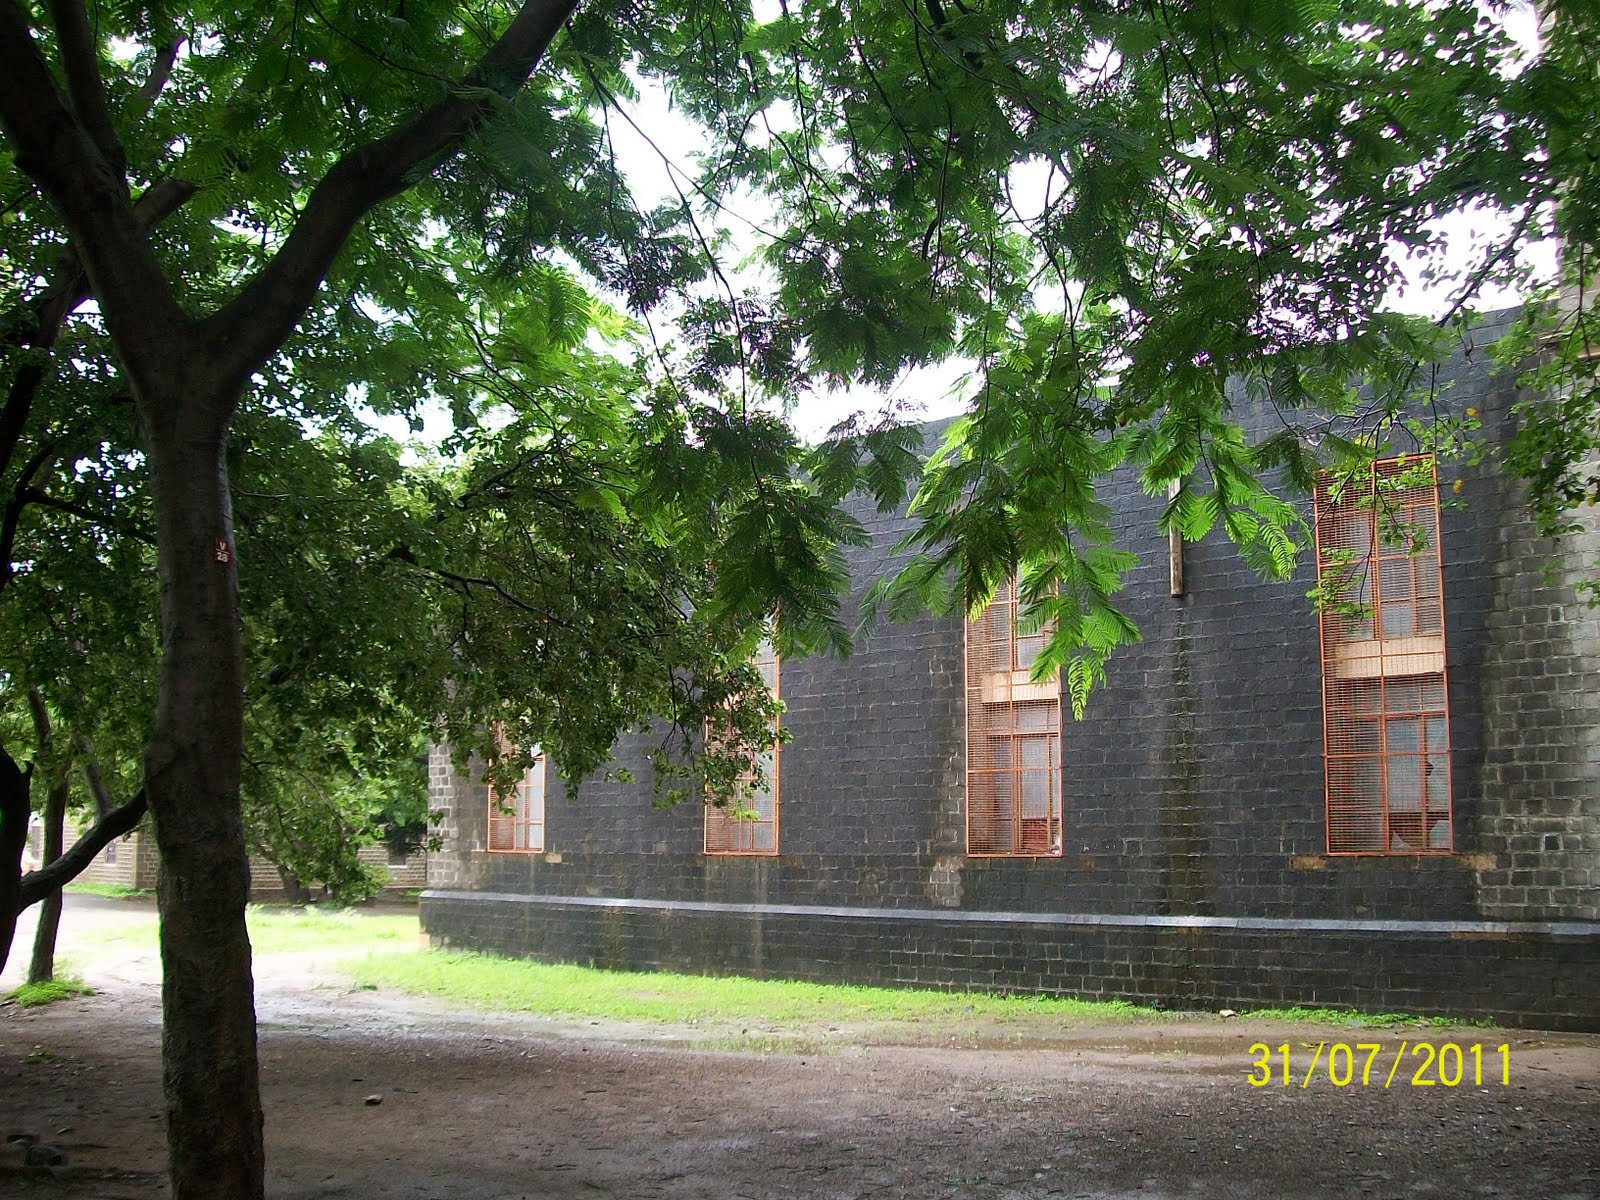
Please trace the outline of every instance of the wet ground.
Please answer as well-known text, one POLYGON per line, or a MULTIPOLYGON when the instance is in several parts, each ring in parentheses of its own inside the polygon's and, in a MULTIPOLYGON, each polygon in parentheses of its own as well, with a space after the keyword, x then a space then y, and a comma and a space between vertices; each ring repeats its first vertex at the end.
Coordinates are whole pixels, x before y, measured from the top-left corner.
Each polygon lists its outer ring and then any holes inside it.
MULTIPOLYGON (((979 1027, 963 1021, 915 1030, 823 1027, 801 1032, 598 1024, 454 1009, 388 992, 350 992, 327 960, 278 954, 257 963, 271 1196, 280 1198, 813 1197, 1075 1197, 1092 1198, 1513 1197, 1600 1200, 1600 1038, 1474 1028, 1367 1030, 1202 1016, 1088 1026, 1043 1020, 979 1027), (1253 1063, 1253 1043, 1270 1047, 1270 1083, 1253 1063)), ((23 1169, 16 1151, 0 1160, 0 1196, 136 1200, 163 1196, 155 963, 138 953, 94 968, 99 995, 30 1011, 0 1007, 0 1135, 30 1132, 63 1148, 65 1167, 23 1169)), ((76 900, 72 920, 116 920, 128 907, 76 900)))

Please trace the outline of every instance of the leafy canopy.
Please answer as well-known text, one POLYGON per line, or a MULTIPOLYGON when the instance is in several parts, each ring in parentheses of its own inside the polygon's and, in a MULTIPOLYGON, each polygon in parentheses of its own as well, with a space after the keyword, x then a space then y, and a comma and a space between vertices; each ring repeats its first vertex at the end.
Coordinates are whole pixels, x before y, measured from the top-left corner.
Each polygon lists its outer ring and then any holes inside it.
MULTIPOLYGON (((436 713, 461 745, 485 748, 492 723, 579 773, 597 766, 616 731, 649 712, 664 715, 681 751, 704 715, 751 682, 739 669, 760 617, 776 611, 785 652, 845 645, 838 544, 861 536, 839 502, 857 488, 892 506, 915 494, 914 559, 876 598, 893 610, 980 605, 1010 573, 1059 632, 1040 669, 1065 665, 1080 704, 1113 648, 1137 635, 1113 602, 1131 559, 1115 547, 1097 481, 1130 466, 1154 495, 1177 483, 1164 520, 1192 539, 1220 526, 1268 574, 1292 568, 1298 519, 1262 478, 1304 485, 1323 461, 1366 454, 1400 428, 1440 330, 1382 311, 1400 244, 1443 260, 1437 218, 1471 203, 1507 211, 1524 237, 1568 187, 1567 233, 1591 244, 1581 121, 1594 79, 1582 6, 1558 6, 1554 49, 1519 74, 1493 12, 1473 3, 999 2, 880 0, 778 8, 680 2, 582 5, 530 83, 505 98, 471 143, 360 223, 288 344, 255 378, 235 427, 232 458, 258 762, 363 764, 393 753, 436 713), (919 437, 890 423, 862 423, 809 450, 759 406, 847 383, 881 384, 953 356, 972 362, 971 405, 922 474, 919 437), (618 160, 618 128, 648 121, 642 86, 706 129, 706 148, 672 200, 638 203, 618 160), (416 417, 427 400, 447 406, 456 431, 437 462, 416 464, 366 426, 367 413, 416 417), (1278 405, 1286 432, 1254 444, 1239 429, 1239 399, 1278 405), (751 255, 736 273, 721 229, 739 223, 751 255)), ((411 0, 403 6, 118 4, 95 9, 99 61, 136 193, 179 180, 187 194, 152 235, 191 312, 209 311, 284 242, 314 186, 344 149, 440 94, 502 27, 505 9, 411 0)), ((8 339, 6 379, 47 356, 49 377, 2 468, 20 507, 11 587, 0 599, 10 677, 47 680, 134 731, 150 701, 152 587, 138 433, 97 317, 79 308, 52 352, 8 339)), ((63 269, 62 224, 5 152, 0 163, 3 310, 16 330, 63 269)), ((1470 283, 1496 276, 1505 246, 1482 247, 1470 283)))

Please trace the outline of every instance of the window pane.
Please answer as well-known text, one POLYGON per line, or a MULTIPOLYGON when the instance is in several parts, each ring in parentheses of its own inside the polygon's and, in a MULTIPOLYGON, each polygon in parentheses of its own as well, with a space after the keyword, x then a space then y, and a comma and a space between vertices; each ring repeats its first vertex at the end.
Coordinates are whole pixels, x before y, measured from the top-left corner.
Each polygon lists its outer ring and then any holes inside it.
POLYGON ((1385 606, 1410 599, 1414 595, 1413 578, 1413 564, 1410 558, 1385 558, 1380 565, 1380 593, 1382 602, 1385 606))
POLYGON ((1347 497, 1332 509, 1332 519, 1328 526, 1331 536, 1328 542, 1328 548, 1343 552, 1358 561, 1367 559, 1372 554, 1371 529, 1372 522, 1370 509, 1361 505, 1359 499, 1347 497))
POLYGON ((1422 697, 1421 686, 1415 678, 1407 677, 1385 679, 1383 690, 1383 701, 1385 710, 1390 713, 1419 711, 1422 697))
POLYGON ((1387 742, 1386 751, 1391 754, 1415 754, 1421 750, 1421 723, 1415 718, 1391 719, 1387 723, 1386 734, 1387 742))
POLYGON ((1391 755, 1387 761, 1387 799, 1391 812, 1417 812, 1421 809, 1422 789, 1422 770, 1425 760, 1418 756, 1410 755, 1391 755))
POLYGON ((1379 722, 1372 719, 1365 720, 1352 718, 1335 721, 1330 718, 1328 732, 1330 752, 1342 754, 1376 754, 1380 751, 1379 722))
POLYGON ((1381 623, 1382 635, 1387 638, 1409 637, 1417 632, 1417 612, 1415 603, 1408 598, 1394 601, 1385 595, 1382 602, 1381 623))
POLYGON ((1053 731, 1059 723, 1060 713, 1058 704, 1033 702, 1015 705, 1015 728, 1020 732, 1042 732, 1053 731))
POLYGON ((1381 714, 1384 710, 1382 687, 1376 680, 1349 685, 1352 694, 1351 707, 1356 714, 1375 716, 1381 714))

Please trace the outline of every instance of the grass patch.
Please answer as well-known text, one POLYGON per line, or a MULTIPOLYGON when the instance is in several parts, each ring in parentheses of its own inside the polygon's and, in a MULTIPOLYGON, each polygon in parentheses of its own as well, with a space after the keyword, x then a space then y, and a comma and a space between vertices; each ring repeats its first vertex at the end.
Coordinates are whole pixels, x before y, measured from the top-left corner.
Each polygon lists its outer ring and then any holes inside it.
POLYGON ((60 977, 49 981, 23 984, 9 993, 7 998, 24 1008, 36 1008, 75 997, 93 995, 95 990, 76 978, 60 977))
POLYGON ((152 890, 135 888, 127 885, 86 882, 74 882, 65 885, 63 890, 72 893, 97 896, 112 899, 147 898, 155 896, 152 890))
MULTIPOLYGON (((371 913, 350 909, 322 909, 251 905, 246 916, 253 954, 260 956, 307 951, 368 949, 394 951, 417 945, 420 928, 415 913, 371 913)), ((63 925, 63 941, 76 956, 91 960, 98 950, 156 950, 158 921, 155 909, 148 910, 148 920, 123 921, 100 927, 72 921, 70 914, 63 925)))
POLYGON ((945 1021, 1054 1019, 1080 1023, 1128 1020, 1150 1013, 1123 1002, 1094 1002, 1052 997, 1006 997, 983 993, 879 988, 739 978, 617 972, 453 952, 433 951, 401 955, 379 954, 340 965, 360 988, 385 987, 495 1009, 646 1023, 755 1026, 762 1030, 867 1023, 927 1024, 945 1021))
POLYGON ((1489 1021, 1474 1021, 1469 1019, 1398 1013, 1370 1013, 1336 1008, 1296 1006, 1242 1011, 1240 1017, 1331 1025, 1342 1025, 1360 1028, 1393 1028, 1408 1025, 1439 1027, 1457 1027, 1467 1025, 1489 1025, 1489 1021))
POLYGON ((355 909, 296 908, 276 906, 251 906, 246 915, 253 952, 260 954, 323 950, 362 949, 397 951, 403 947, 415 947, 421 934, 418 916, 408 913, 370 913, 355 909))

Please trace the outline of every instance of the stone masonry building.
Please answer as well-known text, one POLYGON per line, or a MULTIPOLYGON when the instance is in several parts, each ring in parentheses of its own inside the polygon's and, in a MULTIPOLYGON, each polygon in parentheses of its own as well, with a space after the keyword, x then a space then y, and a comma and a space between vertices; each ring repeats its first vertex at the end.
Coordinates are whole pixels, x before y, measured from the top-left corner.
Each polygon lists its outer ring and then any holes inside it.
MULTIPOLYGON (((431 766, 432 807, 445 810, 443 851, 430 856, 421 917, 433 943, 625 969, 663 969, 881 984, 1058 993, 1196 1008, 1310 1004, 1449 1014, 1554 1028, 1600 1029, 1600 617, 1577 586, 1600 558, 1600 524, 1557 544, 1538 539, 1516 486, 1494 467, 1439 463, 1416 458, 1380 468, 1366 496, 1325 494, 1306 502, 1323 548, 1290 584, 1262 582, 1220 536, 1182 547, 1183 586, 1176 585, 1158 499, 1121 477, 1104 487, 1123 541, 1142 561, 1119 600, 1144 640, 1116 653, 1083 721, 1063 712, 1059 686, 1032 683, 1027 667, 1036 648, 1002 604, 974 623, 931 617, 872 628, 849 660, 819 658, 771 664, 790 739, 776 755, 775 787, 749 798, 752 820, 693 805, 653 810, 639 744, 625 739, 615 755, 641 782, 588 781, 575 801, 542 763, 502 807, 436 747, 431 766), (1395 553, 1382 527, 1391 508, 1427 533, 1422 553, 1395 553), (1353 603, 1321 613, 1306 596, 1322 565, 1353 603)), ((1515 385, 1486 362, 1494 322, 1440 370, 1444 405, 1478 411, 1491 444, 1509 435, 1515 385)), ((858 601, 909 521, 861 508, 872 544, 848 550, 858 601)))

